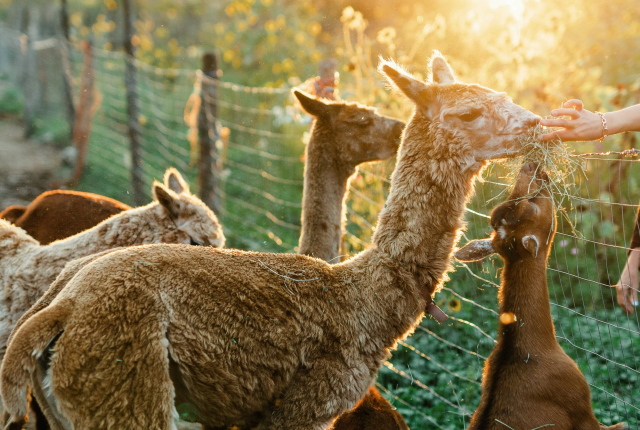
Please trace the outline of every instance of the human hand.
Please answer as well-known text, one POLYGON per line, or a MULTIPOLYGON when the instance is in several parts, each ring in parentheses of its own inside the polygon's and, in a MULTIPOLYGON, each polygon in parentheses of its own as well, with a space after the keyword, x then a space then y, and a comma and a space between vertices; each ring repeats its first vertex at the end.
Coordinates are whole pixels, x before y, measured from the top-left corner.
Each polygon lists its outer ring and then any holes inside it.
POLYGON ((638 292, 640 284, 639 276, 640 264, 640 249, 635 249, 630 253, 618 284, 615 285, 618 303, 623 310, 628 314, 632 314, 638 305, 638 292))
POLYGON ((581 100, 573 99, 562 104, 564 108, 552 110, 551 116, 569 116, 571 119, 541 119, 540 124, 547 127, 565 127, 562 129, 544 134, 539 138, 543 141, 559 138, 563 141, 583 141, 596 140, 602 138, 602 121, 599 115, 583 108, 583 104, 581 100))

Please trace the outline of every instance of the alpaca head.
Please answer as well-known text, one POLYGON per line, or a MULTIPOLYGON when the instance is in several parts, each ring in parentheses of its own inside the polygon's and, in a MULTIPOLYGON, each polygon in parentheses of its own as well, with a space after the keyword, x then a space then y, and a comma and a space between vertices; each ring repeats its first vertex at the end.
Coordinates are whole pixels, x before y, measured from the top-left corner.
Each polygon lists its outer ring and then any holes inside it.
POLYGON ((315 117, 316 121, 317 132, 327 134, 321 139, 314 140, 313 143, 322 145, 321 151, 329 156, 335 157, 337 161, 351 172, 361 163, 387 159, 397 152, 404 126, 404 122, 376 114, 375 109, 356 103, 323 101, 315 98, 298 90, 293 90, 294 94, 306 112, 315 117))
POLYGON ((452 161, 464 171, 476 173, 490 160, 507 157, 519 151, 518 136, 535 126, 540 118, 522 107, 514 103, 505 95, 479 85, 462 83, 457 81, 451 68, 443 56, 436 51, 431 60, 432 78, 427 82, 422 82, 416 79, 391 62, 383 61, 380 66, 380 70, 388 79, 390 83, 398 89, 415 104, 414 115, 406 128, 402 152, 418 155, 423 154, 431 159, 452 161))
POLYGON ((556 225, 554 206, 548 189, 544 186, 544 182, 549 180, 545 172, 541 171, 537 164, 531 163, 522 167, 514 188, 506 202, 496 207, 491 213, 491 223, 494 230, 491 238, 471 241, 455 253, 456 260, 465 261, 477 261, 496 252, 506 261, 529 260, 535 260, 546 261, 554 237, 556 225))
POLYGON ((154 199, 158 202, 163 218, 168 218, 167 223, 168 231, 161 233, 163 237, 158 237, 153 241, 168 243, 178 243, 220 247, 224 246, 225 238, 216 216, 200 199, 190 193, 188 185, 177 170, 169 167, 164 176, 164 185, 156 181, 152 187, 154 199))

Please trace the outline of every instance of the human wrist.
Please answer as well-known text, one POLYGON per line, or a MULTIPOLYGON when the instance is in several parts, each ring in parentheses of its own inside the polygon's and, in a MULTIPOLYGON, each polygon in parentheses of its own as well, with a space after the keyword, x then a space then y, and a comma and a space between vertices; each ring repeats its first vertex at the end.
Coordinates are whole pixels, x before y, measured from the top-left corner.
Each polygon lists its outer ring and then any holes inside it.
MULTIPOLYGON (((602 115, 606 121, 607 127, 607 136, 617 134, 621 132, 622 126, 619 116, 616 112, 603 112, 602 115)), ((602 123, 600 126, 602 131, 602 123)), ((600 119, 600 117, 597 118, 600 119)))

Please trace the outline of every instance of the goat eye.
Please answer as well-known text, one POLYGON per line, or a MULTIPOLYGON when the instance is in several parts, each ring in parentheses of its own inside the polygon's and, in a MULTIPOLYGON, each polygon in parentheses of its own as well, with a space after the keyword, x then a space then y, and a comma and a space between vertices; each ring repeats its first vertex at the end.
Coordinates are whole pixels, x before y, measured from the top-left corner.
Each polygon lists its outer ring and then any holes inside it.
POLYGON ((460 115, 459 116, 459 117, 462 121, 469 122, 473 121, 481 115, 481 111, 473 111, 460 115))

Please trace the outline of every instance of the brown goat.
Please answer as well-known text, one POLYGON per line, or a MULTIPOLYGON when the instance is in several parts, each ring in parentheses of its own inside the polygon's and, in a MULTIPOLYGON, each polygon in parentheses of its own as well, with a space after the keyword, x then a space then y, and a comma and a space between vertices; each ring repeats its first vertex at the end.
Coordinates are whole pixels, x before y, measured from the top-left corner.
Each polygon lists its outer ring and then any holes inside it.
POLYGON ((20 227, 43 245, 72 236, 93 227, 108 218, 125 210, 132 209, 127 205, 110 198, 91 193, 63 190, 55 190, 42 193, 26 207, 18 206, 11 206, 0 213, 0 219, 5 219, 20 227))
POLYGON ((454 255, 459 261, 477 261, 497 252, 504 261, 499 299, 500 318, 497 344, 485 363, 480 404, 471 420, 469 430, 528 430, 552 425, 554 430, 576 430, 625 429, 625 422, 608 427, 599 424, 593 412, 589 387, 585 378, 575 363, 558 344, 551 315, 546 276, 547 261, 556 228, 555 212, 549 192, 543 183, 549 180, 536 164, 531 163, 522 168, 515 186, 507 201, 492 211, 491 222, 494 232, 491 238, 470 241, 454 255))

